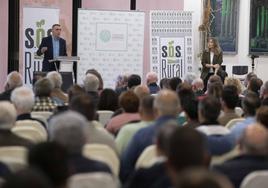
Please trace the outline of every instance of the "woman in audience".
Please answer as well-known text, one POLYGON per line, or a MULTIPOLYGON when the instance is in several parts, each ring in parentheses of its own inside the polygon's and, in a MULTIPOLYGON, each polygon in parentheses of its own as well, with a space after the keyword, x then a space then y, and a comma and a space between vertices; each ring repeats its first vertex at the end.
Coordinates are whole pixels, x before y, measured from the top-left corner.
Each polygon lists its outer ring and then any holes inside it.
POLYGON ((68 93, 69 103, 72 99, 72 98, 78 95, 84 94, 86 93, 85 89, 77 84, 75 84, 68 89, 68 93))
POLYGON ((119 98, 119 104, 122 109, 123 109, 123 113, 112 118, 107 124, 107 130, 113 134, 116 134, 120 129, 123 126, 127 123, 134 121, 140 121, 140 116, 138 112, 139 104, 139 99, 133 91, 127 91, 123 93, 122 93, 119 98))
POLYGON ((98 106, 98 110, 103 110, 116 111, 118 108, 118 95, 114 90, 106 88, 107 89, 105 89, 101 92, 98 106))

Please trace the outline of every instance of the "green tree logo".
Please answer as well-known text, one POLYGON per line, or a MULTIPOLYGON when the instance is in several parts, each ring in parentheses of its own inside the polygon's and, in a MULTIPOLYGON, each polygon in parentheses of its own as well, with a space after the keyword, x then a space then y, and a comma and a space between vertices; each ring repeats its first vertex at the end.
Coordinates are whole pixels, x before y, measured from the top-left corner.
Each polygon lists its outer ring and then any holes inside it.
POLYGON ((36 46, 39 46, 43 37, 45 36, 45 31, 42 27, 44 24, 45 26, 45 20, 43 19, 41 20, 36 22, 37 29, 36 32, 36 46))

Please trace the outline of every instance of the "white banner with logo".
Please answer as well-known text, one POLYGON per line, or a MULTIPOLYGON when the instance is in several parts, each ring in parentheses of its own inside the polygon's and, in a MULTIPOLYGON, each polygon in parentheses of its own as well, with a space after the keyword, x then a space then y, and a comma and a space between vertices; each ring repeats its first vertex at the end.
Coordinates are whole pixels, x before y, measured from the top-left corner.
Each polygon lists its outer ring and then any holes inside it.
POLYGON ((51 32, 51 28, 53 24, 59 23, 59 9, 37 8, 33 8, 25 7, 23 10, 23 71, 24 83, 28 85, 32 85, 33 73, 35 71, 42 71, 42 64, 43 56, 37 56, 36 53, 41 42, 43 37, 48 36, 51 32))
POLYGON ((85 76, 86 71, 93 68, 100 72, 104 81, 104 87, 114 88, 116 77, 123 74, 139 74, 141 77, 143 73, 143 55, 144 33, 144 12, 122 11, 103 11, 79 9, 78 14, 78 55, 80 59, 77 66, 77 79, 78 83, 82 83, 82 81, 85 76))
POLYGON ((192 21, 193 17, 191 12, 179 11, 160 11, 150 11, 150 34, 151 66, 151 70, 158 73, 160 79, 164 78, 168 78, 177 77, 183 78, 186 74, 194 71, 193 66, 193 43, 193 28, 192 21))

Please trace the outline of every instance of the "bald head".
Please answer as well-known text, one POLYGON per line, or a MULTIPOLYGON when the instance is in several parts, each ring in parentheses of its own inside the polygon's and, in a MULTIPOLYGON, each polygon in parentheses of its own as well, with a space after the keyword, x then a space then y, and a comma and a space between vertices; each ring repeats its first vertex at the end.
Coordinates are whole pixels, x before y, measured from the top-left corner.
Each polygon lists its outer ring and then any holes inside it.
POLYGON ((162 116, 166 115, 177 116, 181 108, 180 104, 179 99, 176 93, 170 90, 161 90, 156 97, 154 103, 154 108, 157 110, 158 116, 162 116))
POLYGON ((146 80, 147 84, 154 83, 155 83, 159 80, 158 79, 157 73, 153 72, 148 72, 146 76, 146 80))
POLYGON ((240 140, 240 142, 241 152, 246 154, 257 155, 267 155, 268 153, 268 134, 267 129, 260 124, 258 123, 256 123, 246 128, 240 140))

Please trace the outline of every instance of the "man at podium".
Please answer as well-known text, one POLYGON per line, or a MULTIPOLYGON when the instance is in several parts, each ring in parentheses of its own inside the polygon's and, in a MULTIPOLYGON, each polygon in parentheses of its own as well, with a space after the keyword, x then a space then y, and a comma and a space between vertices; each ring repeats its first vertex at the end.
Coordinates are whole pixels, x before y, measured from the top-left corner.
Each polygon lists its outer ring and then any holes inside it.
POLYGON ((60 56, 67 56, 66 49, 66 41, 62 38, 60 37, 61 31, 61 26, 58 24, 54 24, 52 27, 52 35, 43 38, 41 43, 38 49, 37 54, 37 55, 42 56, 40 55, 44 54, 44 57, 42 65, 42 70, 43 72, 47 72, 52 71, 59 70, 59 63, 61 62, 57 62, 53 63, 48 61, 60 56))

